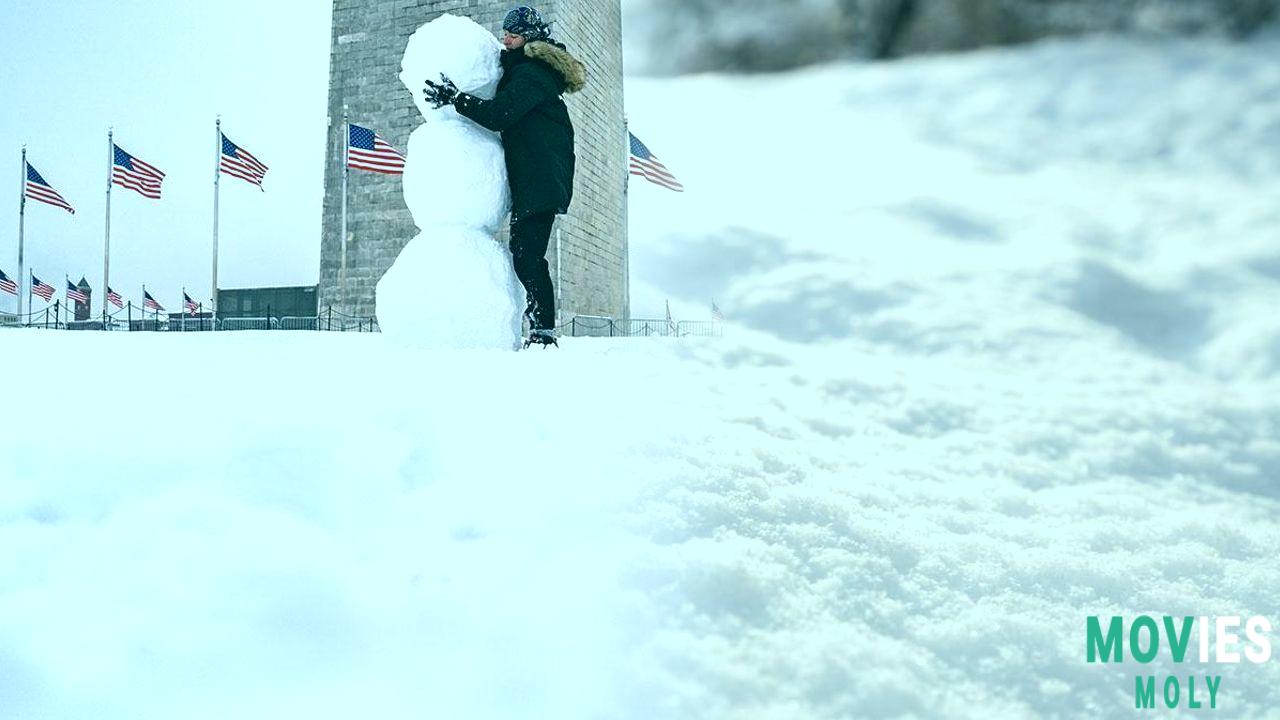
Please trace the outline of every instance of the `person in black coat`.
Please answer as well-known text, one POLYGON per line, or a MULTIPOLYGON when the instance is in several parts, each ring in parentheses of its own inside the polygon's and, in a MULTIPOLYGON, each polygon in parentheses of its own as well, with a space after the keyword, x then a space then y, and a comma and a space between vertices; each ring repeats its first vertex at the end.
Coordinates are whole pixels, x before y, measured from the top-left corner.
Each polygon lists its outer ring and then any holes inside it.
POLYGON ((550 29, 534 9, 522 6, 509 12, 504 21, 503 51, 499 59, 504 71, 493 100, 485 100, 459 91, 445 75, 439 84, 428 80, 423 94, 436 108, 451 103, 459 113, 488 129, 501 132, 512 202, 510 247, 515 271, 528 295, 526 313, 531 329, 529 343, 555 344, 555 297, 546 256, 555 215, 567 213, 572 199, 575 168, 574 131, 562 94, 580 91, 585 85, 585 66, 569 53, 565 45, 550 38, 550 29))

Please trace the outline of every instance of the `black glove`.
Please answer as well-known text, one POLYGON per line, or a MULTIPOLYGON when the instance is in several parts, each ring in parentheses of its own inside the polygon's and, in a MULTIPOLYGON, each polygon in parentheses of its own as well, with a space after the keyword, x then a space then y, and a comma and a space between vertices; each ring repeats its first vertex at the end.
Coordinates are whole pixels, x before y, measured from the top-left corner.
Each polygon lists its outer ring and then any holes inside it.
POLYGON ((459 94, 458 88, 443 72, 440 77, 442 82, 438 83, 429 80, 425 81, 426 87, 423 92, 426 100, 432 104, 433 108, 437 109, 445 105, 450 105, 455 102, 459 94))

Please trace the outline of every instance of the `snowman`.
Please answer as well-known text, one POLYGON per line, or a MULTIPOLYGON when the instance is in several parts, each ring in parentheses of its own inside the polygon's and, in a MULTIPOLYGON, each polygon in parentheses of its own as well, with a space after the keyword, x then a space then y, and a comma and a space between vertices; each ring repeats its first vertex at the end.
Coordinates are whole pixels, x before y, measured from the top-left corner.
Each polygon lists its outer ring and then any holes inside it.
POLYGON ((522 292, 512 267, 510 252, 493 238, 511 206, 503 150, 499 136, 457 113, 452 106, 433 108, 419 93, 423 81, 446 75, 464 92, 491 100, 502 72, 499 62, 502 43, 471 19, 445 14, 419 28, 410 38, 403 57, 400 80, 410 92, 425 122, 410 134, 402 191, 419 233, 408 243, 376 287, 377 317, 383 333, 403 343, 420 348, 518 349, 521 339, 522 292))

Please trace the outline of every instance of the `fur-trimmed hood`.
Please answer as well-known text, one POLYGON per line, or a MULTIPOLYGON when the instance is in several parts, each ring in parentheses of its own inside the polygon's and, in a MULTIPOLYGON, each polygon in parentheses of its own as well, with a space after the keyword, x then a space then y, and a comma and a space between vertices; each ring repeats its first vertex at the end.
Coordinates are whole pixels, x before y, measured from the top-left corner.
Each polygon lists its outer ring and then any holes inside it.
POLYGON ((566 92, 571 93, 580 91, 586 85, 586 69, 584 64, 569 53, 565 46, 545 41, 528 42, 524 47, 525 55, 530 58, 543 61, 563 77, 566 85, 566 92))

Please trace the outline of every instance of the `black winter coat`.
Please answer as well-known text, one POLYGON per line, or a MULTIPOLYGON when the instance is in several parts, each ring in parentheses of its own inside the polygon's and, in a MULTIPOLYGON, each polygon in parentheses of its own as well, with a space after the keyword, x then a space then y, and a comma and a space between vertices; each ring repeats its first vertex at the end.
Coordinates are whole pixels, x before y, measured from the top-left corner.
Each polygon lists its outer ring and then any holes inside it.
POLYGON ((585 68, 562 44, 551 42, 530 42, 520 49, 502 52, 501 61, 504 71, 493 100, 485 100, 461 93, 454 104, 458 112, 490 130, 501 132, 512 200, 513 217, 547 212, 566 213, 572 198, 575 167, 574 129, 561 94, 580 90, 585 84, 585 68))

